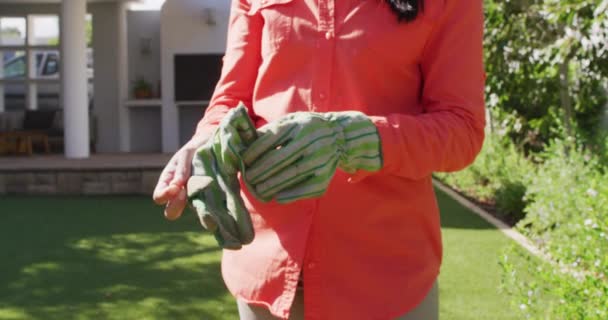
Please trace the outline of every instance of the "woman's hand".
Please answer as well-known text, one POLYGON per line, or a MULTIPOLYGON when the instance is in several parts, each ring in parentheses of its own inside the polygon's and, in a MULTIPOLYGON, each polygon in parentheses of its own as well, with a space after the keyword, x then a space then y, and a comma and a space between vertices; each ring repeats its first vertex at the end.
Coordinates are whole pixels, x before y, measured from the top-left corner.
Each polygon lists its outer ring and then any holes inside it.
POLYGON ((228 112, 211 134, 203 134, 196 136, 175 154, 162 172, 154 192, 153 198, 156 203, 166 205, 165 212, 166 219, 173 220, 179 218, 188 204, 194 209, 203 227, 213 233, 221 248, 239 250, 243 245, 251 243, 254 237, 254 230, 250 216, 241 196, 238 174, 245 166, 240 155, 257 137, 256 129, 244 105, 241 104, 228 112))
POLYGON ((380 170, 383 164, 380 137, 374 123, 364 113, 353 111, 321 113, 298 112, 287 115, 258 129, 258 139, 252 143, 242 156, 246 165, 245 178, 251 192, 261 201, 269 201, 276 198, 279 203, 289 203, 297 200, 319 197, 325 193, 337 168, 349 173, 354 173, 360 170, 375 172, 380 170))
POLYGON ((192 161, 196 151, 200 147, 205 144, 211 135, 204 135, 199 135, 194 137, 179 150, 178 150, 167 164, 161 174, 153 194, 153 200, 160 205, 165 205, 164 216, 170 220, 175 220, 181 216, 187 204, 187 199, 186 184, 191 174, 192 161))

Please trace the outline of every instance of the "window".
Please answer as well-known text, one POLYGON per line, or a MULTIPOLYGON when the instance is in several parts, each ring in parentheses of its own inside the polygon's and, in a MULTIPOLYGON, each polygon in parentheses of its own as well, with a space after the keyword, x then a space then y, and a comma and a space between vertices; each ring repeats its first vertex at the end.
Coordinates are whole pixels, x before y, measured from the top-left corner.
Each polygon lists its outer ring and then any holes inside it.
POLYGON ((0 45, 9 46, 21 46, 25 45, 26 33, 26 21, 25 17, 0 17, 0 45))
POLYGON ((60 94, 61 96, 60 84, 57 82, 43 82, 37 84, 36 92, 37 96, 38 109, 43 110, 48 110, 57 109, 60 104, 60 94))
MULTIPOLYGON (((60 77, 61 57, 59 52, 60 38, 60 19, 58 15, 50 14, 33 14, 20 16, 0 16, 0 100, 4 99, 4 104, 0 103, 0 112, 6 110, 22 110, 28 108, 61 109, 60 98, 60 77), (36 95, 37 99, 28 99, 36 95)), ((91 81, 93 74, 92 49, 90 48, 92 37, 92 17, 89 13, 86 17, 86 34, 88 47, 87 54, 87 72, 89 79, 89 97, 93 96, 91 81)))
POLYGON ((4 65, 4 70, 3 77, 6 79, 16 79, 25 78, 26 64, 26 59, 25 52, 21 51, 9 51, 5 52, 3 61, 4 65))
POLYGON ((41 65, 43 60, 43 53, 38 52, 35 56, 36 56, 36 68, 40 68, 41 65))
POLYGON ((4 98, 4 105, 5 111, 16 111, 25 109, 27 88, 24 82, 10 82, 3 85, 4 89, 4 96, 0 96, 0 98, 4 98))
POLYGON ((30 75, 32 79, 58 79, 60 70, 59 69, 60 59, 58 50, 30 50, 31 54, 35 56, 36 60, 36 65, 35 69, 31 70, 30 75))
POLYGON ((30 29, 31 27, 30 37, 28 41, 30 45, 37 45, 54 46, 59 44, 59 17, 55 15, 28 15, 29 25, 30 29))
POLYGON ((59 61, 58 54, 56 53, 48 53, 42 73, 43 76, 54 76, 58 75, 59 71, 59 61))

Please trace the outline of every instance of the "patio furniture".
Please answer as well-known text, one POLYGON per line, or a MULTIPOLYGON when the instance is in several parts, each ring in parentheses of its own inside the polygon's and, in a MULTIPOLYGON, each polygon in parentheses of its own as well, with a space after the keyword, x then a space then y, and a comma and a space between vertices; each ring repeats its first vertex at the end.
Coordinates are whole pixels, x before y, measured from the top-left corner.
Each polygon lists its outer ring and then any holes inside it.
POLYGON ((6 113, 2 120, 2 124, 0 128, 0 149, 1 153, 16 154, 21 154, 32 155, 34 151, 34 144, 41 144, 45 153, 50 153, 50 146, 47 131, 52 127, 56 111, 52 110, 28 110, 22 114, 16 113, 6 113), (21 122, 20 126, 16 125, 21 122))
POLYGON ((18 137, 16 136, 11 132, 0 132, 0 154, 13 154, 17 153, 18 147, 18 137))
MULTIPOLYGON (((34 147, 41 146, 43 151, 46 153, 63 149, 64 138, 63 115, 62 110, 29 110, 23 111, 0 112, 0 154, 26 154, 30 155, 34 153, 34 147)), ((90 113, 90 138, 91 150, 95 151, 96 133, 96 118, 90 113)))
POLYGON ((39 143, 43 146, 45 153, 50 153, 50 147, 47 133, 37 131, 13 131, 7 132, 0 133, 0 153, 11 154, 20 154, 33 155, 33 146, 35 143, 39 143))

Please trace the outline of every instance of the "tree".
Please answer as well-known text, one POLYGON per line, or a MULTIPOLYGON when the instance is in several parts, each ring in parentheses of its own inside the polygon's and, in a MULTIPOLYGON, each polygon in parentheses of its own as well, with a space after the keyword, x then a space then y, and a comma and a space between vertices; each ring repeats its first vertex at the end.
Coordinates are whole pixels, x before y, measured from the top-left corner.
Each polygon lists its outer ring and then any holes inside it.
POLYGON ((606 101, 604 86, 608 78, 608 0, 568 0, 564 1, 550 0, 519 0, 501 1, 487 0, 486 5, 486 63, 488 74, 487 92, 488 103, 495 121, 502 123, 507 135, 528 149, 539 149, 546 142, 555 137, 572 137, 583 143, 591 144, 601 136, 598 123, 606 101))

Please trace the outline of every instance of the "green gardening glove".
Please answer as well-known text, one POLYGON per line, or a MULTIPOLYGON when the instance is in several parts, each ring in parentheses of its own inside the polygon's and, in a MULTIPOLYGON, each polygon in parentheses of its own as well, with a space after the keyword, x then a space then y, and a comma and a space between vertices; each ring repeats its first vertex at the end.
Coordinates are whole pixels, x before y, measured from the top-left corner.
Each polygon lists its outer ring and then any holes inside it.
POLYGON ((244 164, 239 155, 256 137, 255 129, 244 105, 240 106, 229 111, 207 143, 198 149, 192 163, 192 174, 187 185, 189 203, 196 211, 204 227, 213 233, 221 247, 227 249, 240 249, 242 245, 250 243, 254 237, 254 231, 249 213, 240 195, 240 187, 238 179, 238 172, 244 168, 244 164))
POLYGON ((354 173, 358 170, 377 171, 382 168, 381 148, 380 139, 377 129, 370 119, 362 113, 353 111, 322 113, 300 112, 290 114, 258 129, 258 139, 250 145, 242 155, 246 165, 245 180, 252 194, 263 201, 269 201, 276 197, 278 203, 287 203, 301 199, 318 197, 324 194, 337 168, 349 173, 354 173))

